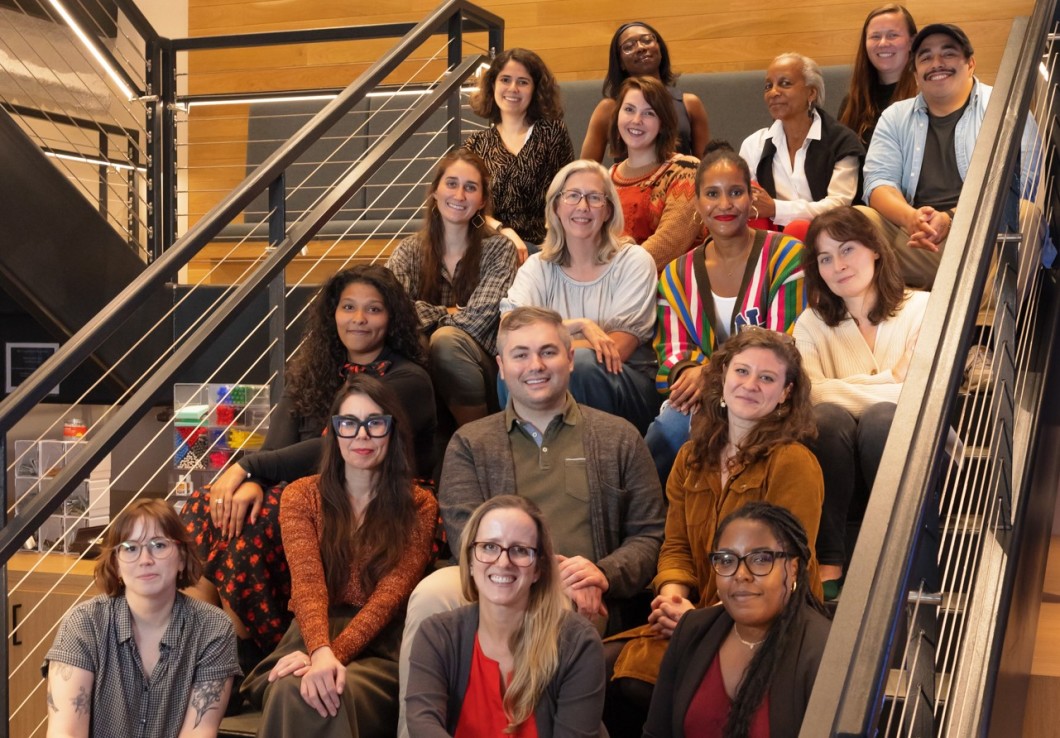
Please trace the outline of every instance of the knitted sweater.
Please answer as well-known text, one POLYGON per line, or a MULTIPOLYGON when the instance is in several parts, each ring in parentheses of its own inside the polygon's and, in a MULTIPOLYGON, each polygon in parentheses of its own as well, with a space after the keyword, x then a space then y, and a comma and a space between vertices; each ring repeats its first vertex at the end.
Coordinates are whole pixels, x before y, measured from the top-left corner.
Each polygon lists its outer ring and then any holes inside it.
POLYGON ((338 659, 346 665, 365 648, 396 615, 424 573, 431 551, 433 536, 437 522, 437 502, 429 491, 414 485, 410 491, 416 510, 415 521, 405 540, 405 553, 397 566, 381 578, 372 592, 366 592, 361 585, 360 572, 367 562, 359 559, 351 561, 350 577, 338 602, 330 603, 320 551, 324 513, 319 486, 319 474, 296 481, 287 486, 281 499, 280 519, 283 541, 291 573, 292 589, 290 602, 309 653, 323 646, 330 646, 338 659), (360 607, 359 611, 333 642, 329 638, 328 611, 331 604, 348 604, 360 607))
POLYGON ((622 206, 625 223, 625 233, 650 253, 655 261, 657 270, 661 270, 671 261, 700 243, 705 235, 705 229, 695 210, 696 190, 695 176, 698 160, 691 156, 675 155, 652 172, 640 178, 626 179, 619 175, 619 164, 611 167, 611 178, 617 189, 622 206))
MULTIPOLYGON (((701 294, 711 294, 710 284, 700 285, 697 273, 706 275, 704 248, 696 248, 668 264, 660 276, 656 334, 654 343, 659 365, 655 384, 660 392, 668 394, 672 379, 687 367, 706 363, 718 346, 714 324, 716 319, 713 302, 701 300, 701 294)), ((745 325, 754 325, 789 333, 795 321, 806 305, 801 258, 804 247, 800 241, 779 232, 758 230, 743 278, 729 332, 733 334, 745 325)))
POLYGON ((918 331, 924 317, 930 293, 915 291, 909 293, 896 315, 878 324, 875 345, 871 351, 853 319, 847 319, 834 328, 827 325, 814 310, 808 310, 799 317, 793 333, 806 372, 812 383, 811 397, 813 404, 830 403, 839 405, 858 418, 868 406, 882 402, 897 403, 903 384, 896 380, 891 370, 905 351, 910 337, 918 331))

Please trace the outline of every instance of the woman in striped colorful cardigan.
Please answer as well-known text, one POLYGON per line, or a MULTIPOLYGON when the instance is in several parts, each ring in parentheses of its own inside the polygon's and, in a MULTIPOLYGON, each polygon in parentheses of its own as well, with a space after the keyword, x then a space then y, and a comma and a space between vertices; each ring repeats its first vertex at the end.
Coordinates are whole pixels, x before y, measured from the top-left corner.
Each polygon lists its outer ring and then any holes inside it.
POLYGON ((699 402, 701 372, 713 352, 727 337, 750 325, 789 333, 806 304, 801 266, 802 242, 782 233, 750 229, 747 219, 756 217, 751 201, 751 176, 746 162, 725 142, 712 142, 696 173, 697 209, 711 236, 705 243, 668 264, 662 271, 659 285, 658 316, 655 344, 659 364, 656 385, 659 392, 669 397, 645 436, 664 486, 680 446, 688 440, 692 415, 699 402))

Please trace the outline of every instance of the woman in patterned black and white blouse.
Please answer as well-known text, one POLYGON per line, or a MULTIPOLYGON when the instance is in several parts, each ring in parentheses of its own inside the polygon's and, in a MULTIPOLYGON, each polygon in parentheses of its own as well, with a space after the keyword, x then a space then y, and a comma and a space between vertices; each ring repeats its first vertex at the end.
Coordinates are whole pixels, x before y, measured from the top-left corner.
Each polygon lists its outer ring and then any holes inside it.
POLYGON ((552 179, 561 168, 574 159, 573 147, 565 124, 558 86, 552 74, 538 55, 526 49, 514 48, 498 54, 482 79, 479 90, 471 99, 471 107, 477 114, 494 124, 469 136, 463 147, 477 154, 486 162, 493 188, 493 217, 486 218, 490 225, 513 241, 518 250, 520 263, 526 259, 529 245, 535 252, 545 237, 545 193, 552 179))

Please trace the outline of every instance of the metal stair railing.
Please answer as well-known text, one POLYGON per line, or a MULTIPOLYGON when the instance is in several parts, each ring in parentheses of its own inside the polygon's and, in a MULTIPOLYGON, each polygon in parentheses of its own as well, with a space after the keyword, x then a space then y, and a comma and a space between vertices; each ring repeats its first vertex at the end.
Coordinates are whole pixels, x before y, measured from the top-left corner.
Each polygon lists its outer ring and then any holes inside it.
POLYGON ((1017 734, 1022 715, 1019 703, 993 716, 1000 664, 1012 675, 1027 674, 1031 663, 1022 619, 1008 628, 1014 600, 1036 606, 1033 580, 1018 584, 1020 559, 1033 562, 1040 598, 1044 555, 1060 466, 1055 445, 1056 401, 1048 402, 1047 382, 1058 377, 1058 308, 1056 272, 1038 266, 1049 233, 1057 233, 1056 1, 1042 0, 1031 18, 1015 21, 977 144, 868 506, 861 531, 800 736, 979 736, 991 729, 1017 734), (1009 188, 1021 165, 1034 173, 1023 190, 1018 231, 1007 231, 1005 224, 1017 203, 1009 188), (1021 137, 1036 122, 1036 147, 1021 153, 1021 137), (965 365, 973 349, 978 360, 965 365))

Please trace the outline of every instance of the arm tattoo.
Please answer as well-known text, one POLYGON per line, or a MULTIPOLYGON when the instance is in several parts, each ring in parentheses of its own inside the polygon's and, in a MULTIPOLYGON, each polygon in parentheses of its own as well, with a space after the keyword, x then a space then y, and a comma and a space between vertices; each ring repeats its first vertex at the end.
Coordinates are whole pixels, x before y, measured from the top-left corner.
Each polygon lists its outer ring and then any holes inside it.
POLYGON ((55 665, 61 678, 65 681, 69 681, 73 674, 73 666, 58 661, 55 665))
POLYGON ((54 700, 53 695, 49 687, 47 691, 47 704, 50 710, 57 713, 58 712, 58 708, 54 700))
POLYGON ((71 702, 74 708, 75 714, 80 715, 90 715, 90 705, 91 699, 89 694, 83 686, 80 689, 79 693, 71 702))
POLYGON ((219 705, 225 680, 217 680, 197 684, 193 686, 189 705, 195 709, 196 715, 194 727, 198 727, 207 712, 219 705))

